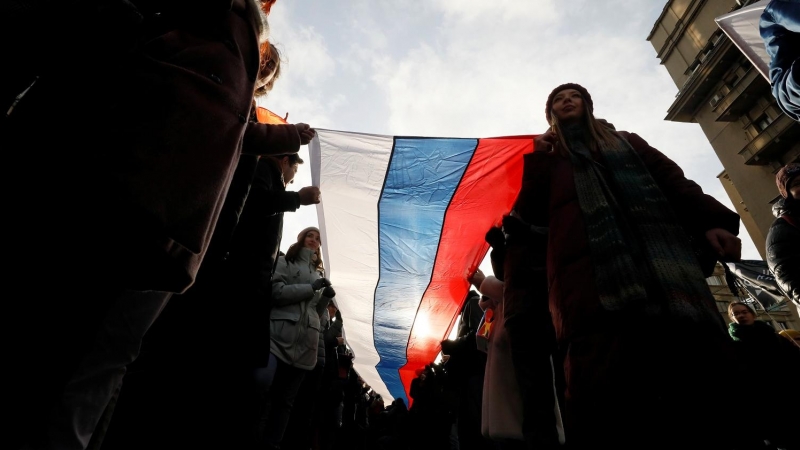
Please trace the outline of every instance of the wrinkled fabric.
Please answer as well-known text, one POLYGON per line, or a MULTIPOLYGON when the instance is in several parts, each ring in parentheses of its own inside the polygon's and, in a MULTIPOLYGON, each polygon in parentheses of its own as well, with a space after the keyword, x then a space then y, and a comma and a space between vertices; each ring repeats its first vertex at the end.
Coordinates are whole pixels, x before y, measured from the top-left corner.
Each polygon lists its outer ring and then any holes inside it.
POLYGON ((793 0, 772 0, 766 7, 761 15, 759 27, 760 33, 770 57, 769 76, 773 95, 782 111, 796 121, 800 121, 800 67, 798 67, 798 57, 800 57, 800 2, 793 0))

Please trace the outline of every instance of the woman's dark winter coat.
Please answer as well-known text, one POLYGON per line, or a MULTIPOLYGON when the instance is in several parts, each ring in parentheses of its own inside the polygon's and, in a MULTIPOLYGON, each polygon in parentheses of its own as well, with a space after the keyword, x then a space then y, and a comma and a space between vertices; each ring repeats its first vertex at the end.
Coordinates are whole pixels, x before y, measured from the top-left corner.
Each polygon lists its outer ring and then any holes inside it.
POLYGON ((798 201, 786 201, 782 199, 773 205, 773 213, 776 217, 769 230, 766 241, 767 262, 770 270, 774 275, 779 286, 784 292, 796 305, 800 306, 800 227, 800 206, 798 201))
MULTIPOLYGON (((679 425, 686 434, 697 426, 685 426, 714 401, 705 401, 708 392, 720 392, 710 376, 730 364, 732 353, 721 326, 673 329, 668 318, 661 322, 619 313, 609 313, 602 308, 595 288, 593 263, 570 160, 562 155, 534 151, 524 157, 523 185, 515 206, 522 219, 531 225, 548 228, 546 269, 549 294, 532 296, 531 291, 530 254, 510 251, 506 265, 506 320, 523 311, 541 310, 525 303, 549 297, 549 307, 559 349, 555 359, 563 359, 566 387, 564 408, 566 439, 578 448, 594 443, 625 444, 646 436, 660 434, 663 427, 684 416, 679 425), (698 406, 676 413, 686 395, 698 395, 693 401, 698 406), (688 387, 682 380, 695 379, 688 387)), ((703 241, 706 230, 722 228, 738 235, 739 217, 684 176, 680 167, 636 134, 621 132, 639 156, 665 196, 688 235, 703 241)), ((546 348, 549 337, 542 335, 541 345, 546 348)), ((547 310, 533 315, 547 317, 547 310)), ((681 434, 672 435, 679 443, 681 434)))

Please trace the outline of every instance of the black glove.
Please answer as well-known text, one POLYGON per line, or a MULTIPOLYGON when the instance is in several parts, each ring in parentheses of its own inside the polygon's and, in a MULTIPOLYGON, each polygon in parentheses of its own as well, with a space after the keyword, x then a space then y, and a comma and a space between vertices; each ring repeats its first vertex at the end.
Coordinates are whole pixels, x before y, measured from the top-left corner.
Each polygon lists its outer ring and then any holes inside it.
POLYGON ((323 296, 326 297, 331 298, 335 297, 335 290, 330 286, 328 286, 324 288, 323 292, 323 296))
POLYGON ((531 245, 531 251, 538 252, 546 252, 548 228, 546 227, 532 226, 513 216, 508 215, 503 217, 502 222, 502 228, 507 237, 506 244, 519 245, 531 245))
POLYGON ((485 238, 486 242, 494 249, 501 250, 505 247, 505 236, 501 227, 493 227, 486 233, 485 238))
POLYGON ((508 236, 508 240, 521 241, 526 241, 529 239, 531 230, 529 225, 516 217, 507 215, 502 218, 502 231, 508 236))
POLYGON ((323 277, 316 280, 312 283, 311 282, 312 287, 315 291, 323 288, 331 286, 331 283, 327 278, 323 277))

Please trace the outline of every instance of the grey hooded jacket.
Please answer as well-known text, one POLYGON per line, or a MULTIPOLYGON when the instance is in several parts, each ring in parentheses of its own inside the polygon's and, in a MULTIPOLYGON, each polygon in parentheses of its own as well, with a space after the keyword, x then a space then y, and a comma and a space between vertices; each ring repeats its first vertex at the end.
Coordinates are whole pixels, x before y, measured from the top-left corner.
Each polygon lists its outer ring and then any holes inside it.
POLYGON ((315 291, 310 284, 323 276, 313 266, 310 259, 312 251, 303 247, 294 262, 288 262, 283 255, 277 261, 272 287, 273 305, 270 317, 270 352, 289 365, 306 370, 311 370, 316 366, 321 326, 320 318, 325 312, 327 304, 330 299, 322 295, 323 289, 315 291))

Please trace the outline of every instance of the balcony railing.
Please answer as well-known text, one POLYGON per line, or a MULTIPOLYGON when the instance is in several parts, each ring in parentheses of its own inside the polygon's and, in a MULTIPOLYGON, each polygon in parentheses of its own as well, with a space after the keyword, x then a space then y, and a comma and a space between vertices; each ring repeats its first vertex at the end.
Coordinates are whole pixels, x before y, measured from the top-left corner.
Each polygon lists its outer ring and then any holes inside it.
POLYGON ((713 110, 717 115, 717 121, 724 122, 730 122, 738 120, 753 104, 762 95, 769 95, 769 84, 754 67, 750 68, 728 94, 715 105, 713 110))
POLYGON ((771 123, 754 139, 745 146, 739 153, 745 160, 745 164, 750 165, 766 165, 769 161, 769 157, 781 151, 798 142, 798 138, 800 135, 800 123, 794 121, 783 113, 778 118, 771 123))
POLYGON ((717 44, 683 84, 673 103, 669 108, 665 120, 684 122, 692 122, 695 112, 722 76, 741 55, 738 49, 725 35, 717 44))

